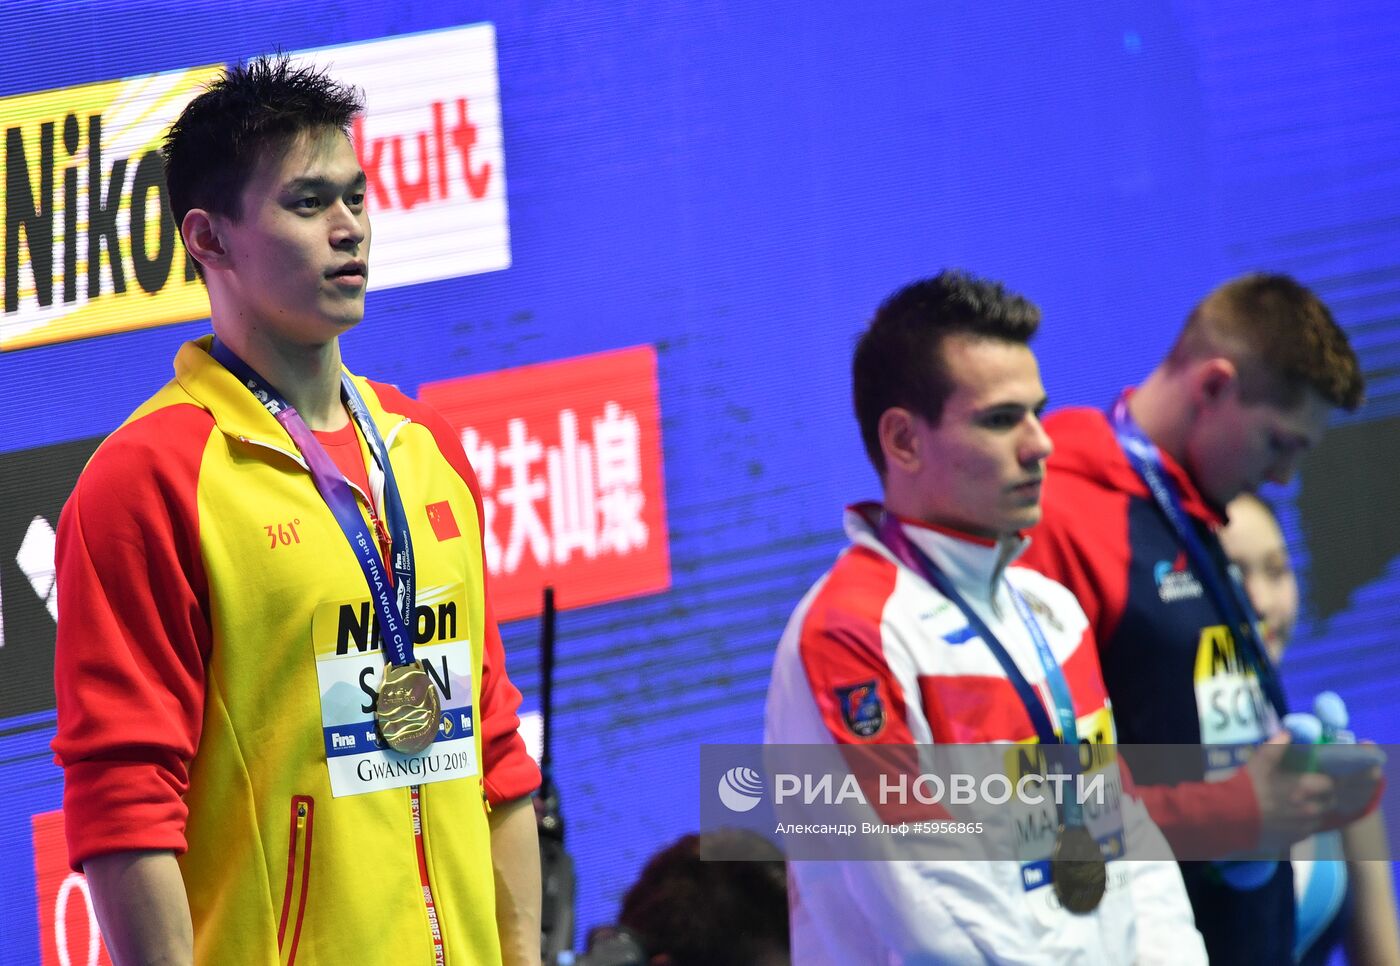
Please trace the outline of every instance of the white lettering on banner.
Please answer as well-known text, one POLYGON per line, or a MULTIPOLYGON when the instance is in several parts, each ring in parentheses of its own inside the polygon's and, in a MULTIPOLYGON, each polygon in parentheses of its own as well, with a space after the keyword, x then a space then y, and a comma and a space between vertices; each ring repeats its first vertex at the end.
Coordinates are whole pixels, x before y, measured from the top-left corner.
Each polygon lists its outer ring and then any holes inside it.
POLYGON ((517 418, 509 420, 508 429, 509 443, 500 453, 500 458, 511 480, 501 494, 501 501, 512 509, 511 524, 503 562, 505 572, 510 573, 517 570, 527 539, 534 559, 541 564, 548 561, 549 537, 535 509, 535 502, 545 496, 546 486, 543 480, 531 478, 530 466, 541 458, 544 449, 538 440, 528 437, 524 419, 517 418))
POLYGON ((600 507, 603 517, 603 530, 600 539, 604 546, 621 554, 647 545, 647 529, 641 517, 644 498, 641 488, 641 475, 638 421, 633 413, 624 413, 615 402, 607 402, 602 420, 594 420, 594 434, 599 460, 598 482, 600 491, 600 507))
POLYGON ((365 92, 366 110, 353 124, 352 141, 366 177, 366 194, 376 238, 369 282, 374 290, 505 269, 510 265, 510 254, 504 148, 494 26, 481 23, 302 52, 295 56, 330 70, 332 76, 350 78, 365 92))
POLYGON ((502 553, 501 545, 495 535, 496 499, 491 495, 495 489, 497 454, 495 446, 481 438, 475 428, 468 428, 461 433, 461 442, 468 460, 475 472, 482 492, 484 537, 484 552, 488 569, 493 574, 501 573, 502 553))
POLYGON ((86 879, 81 874, 70 872, 61 885, 56 896, 54 925, 57 954, 61 966, 68 966, 72 963, 67 934, 67 909, 71 894, 76 891, 81 894, 88 921, 88 946, 86 960, 87 966, 95 966, 99 961, 101 940, 99 928, 86 879))
POLYGON ((591 420, 591 440, 580 437, 578 414, 566 407, 558 415, 560 445, 547 447, 531 433, 525 419, 510 418, 504 447, 482 437, 477 429, 469 426, 461 431, 461 443, 481 485, 485 534, 484 549, 488 568, 493 575, 516 573, 527 551, 539 566, 564 565, 577 555, 590 560, 604 553, 623 555, 646 548, 650 534, 642 516, 646 501, 642 486, 640 435, 637 416, 612 400, 605 404, 602 417, 591 420), (548 506, 548 528, 540 513, 548 506), (502 527, 506 535, 503 544, 499 532, 502 527))
POLYGON ((548 450, 547 471, 552 522, 554 527, 553 558, 556 564, 566 564, 576 548, 589 560, 595 556, 598 539, 596 519, 597 492, 592 484, 594 472, 592 447, 578 438, 577 417, 572 409, 563 409, 560 414, 560 447, 548 450))

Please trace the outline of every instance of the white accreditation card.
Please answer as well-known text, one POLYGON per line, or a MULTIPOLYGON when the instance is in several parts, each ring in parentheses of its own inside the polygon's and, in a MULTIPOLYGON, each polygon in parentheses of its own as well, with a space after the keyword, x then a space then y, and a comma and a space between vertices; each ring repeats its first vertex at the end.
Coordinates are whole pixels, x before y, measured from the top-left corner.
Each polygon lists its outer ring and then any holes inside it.
POLYGON ((479 775, 472 702, 472 648, 468 639, 464 588, 460 585, 449 588, 420 588, 414 624, 414 660, 424 668, 442 700, 438 731, 433 743, 419 753, 408 755, 393 751, 379 739, 374 722, 374 705, 385 662, 369 598, 320 604, 314 613, 312 632, 320 697, 325 751, 332 793, 337 797, 479 775))

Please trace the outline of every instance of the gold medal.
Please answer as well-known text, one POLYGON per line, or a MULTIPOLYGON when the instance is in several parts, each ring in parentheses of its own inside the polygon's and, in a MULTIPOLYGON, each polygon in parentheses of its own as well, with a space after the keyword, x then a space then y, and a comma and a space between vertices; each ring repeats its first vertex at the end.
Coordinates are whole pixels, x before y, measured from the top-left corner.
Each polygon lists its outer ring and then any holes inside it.
POLYGON ((1106 889, 1106 866, 1100 847, 1082 825, 1068 827, 1062 824, 1058 829, 1051 859, 1051 871, 1054 893, 1064 908, 1074 914, 1086 914, 1096 909, 1106 889))
POLYGON ((421 666, 415 663, 406 665, 387 664, 380 686, 375 712, 376 725, 381 738, 391 749, 404 754, 415 754, 425 749, 434 741, 438 728, 441 709, 439 695, 431 680, 421 666))

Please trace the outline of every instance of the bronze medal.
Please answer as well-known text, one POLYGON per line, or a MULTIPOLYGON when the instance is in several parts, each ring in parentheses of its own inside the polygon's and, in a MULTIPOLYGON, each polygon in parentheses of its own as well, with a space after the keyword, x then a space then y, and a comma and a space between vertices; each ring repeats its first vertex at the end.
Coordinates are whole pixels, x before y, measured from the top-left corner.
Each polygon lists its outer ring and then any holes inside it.
POLYGON ((432 744, 438 729, 441 709, 439 694, 427 674, 419 664, 397 665, 386 664, 375 709, 376 725, 381 738, 392 750, 405 754, 417 754, 432 744))
POLYGON ((1058 829, 1051 859, 1051 871, 1054 893, 1064 908, 1074 914, 1086 914, 1096 909, 1106 890, 1106 864, 1099 846, 1083 825, 1068 827, 1062 824, 1058 829))

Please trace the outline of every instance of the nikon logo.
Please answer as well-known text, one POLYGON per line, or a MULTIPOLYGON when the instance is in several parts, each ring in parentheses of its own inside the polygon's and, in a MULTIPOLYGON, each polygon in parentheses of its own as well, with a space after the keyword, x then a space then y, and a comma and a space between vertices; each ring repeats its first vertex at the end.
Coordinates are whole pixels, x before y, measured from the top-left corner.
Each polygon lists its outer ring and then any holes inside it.
MULTIPOLYGON (((57 288, 64 303, 75 303, 79 296, 79 254, 83 254, 84 297, 91 301, 106 292, 125 293, 128 287, 128 267, 135 283, 148 294, 162 291, 169 277, 176 251, 176 232, 165 185, 160 154, 149 150, 133 163, 131 158, 102 159, 102 117, 90 114, 83 123, 71 113, 63 121, 60 148, 70 163, 62 168, 61 223, 61 264, 54 264, 55 232, 56 124, 46 120, 39 127, 39 185, 33 184, 22 127, 9 127, 5 135, 5 209, 4 312, 19 311, 21 230, 27 243, 35 297, 40 307, 52 306, 57 288), (86 222, 79 228, 79 173, 84 173, 86 222), (119 233, 117 215, 129 212, 127 232, 119 233), (154 239, 147 238, 150 225, 154 225, 154 239)), ((194 280, 195 272, 188 258, 183 259, 185 280, 194 280)))
MULTIPOLYGON (((372 613, 369 601, 362 601, 357 608, 350 604, 340 604, 336 636, 336 656, 348 655, 352 643, 358 653, 381 650, 381 637, 379 624, 372 613)), ((415 646, 435 642, 457 641, 457 602, 449 601, 433 607, 419 604, 415 609, 415 620, 413 630, 413 642, 415 646)))
POLYGON ((145 326, 199 318, 208 314, 207 298, 184 251, 172 216, 158 148, 166 127, 216 69, 204 68, 0 99, 0 117, 5 117, 3 158, 3 312, 0 316, 0 348, 11 349, 145 326))
MULTIPOLYGON (((207 296, 184 252, 169 206, 158 151, 165 131, 184 107, 223 68, 207 66, 0 99, 0 288, 0 351, 208 317, 207 296)), ((367 109, 352 131, 376 223, 375 290, 507 268, 511 263, 494 27, 475 25, 357 43, 298 55, 318 64, 333 63, 336 77, 352 79, 365 90, 367 109)))

